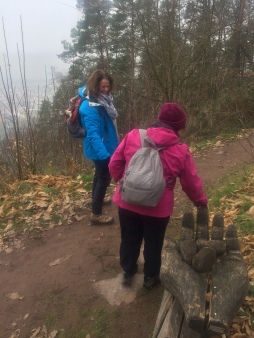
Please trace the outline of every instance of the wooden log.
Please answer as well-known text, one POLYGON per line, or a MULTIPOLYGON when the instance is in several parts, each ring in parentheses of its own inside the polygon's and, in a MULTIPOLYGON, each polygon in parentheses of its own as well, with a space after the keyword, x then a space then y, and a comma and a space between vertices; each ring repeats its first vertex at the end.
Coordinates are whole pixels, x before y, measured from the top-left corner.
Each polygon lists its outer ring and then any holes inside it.
POLYGON ((168 320, 168 314, 173 303, 174 298, 173 298, 172 294, 165 290, 163 296, 163 297, 160 308, 155 325, 153 334, 153 338, 160 338, 164 336, 165 338, 167 335, 167 327, 166 323, 168 320))
POLYGON ((165 338, 178 337, 180 332, 184 314, 178 301, 175 300, 171 293, 166 290, 164 292, 163 298, 157 319, 154 330, 153 334, 153 338, 165 338))
POLYGON ((165 289, 161 305, 156 322, 153 334, 153 338, 177 338, 175 337, 184 338, 201 338, 200 334, 190 329, 187 324, 185 320, 184 313, 180 304, 178 300, 173 297, 171 293, 166 290, 165 289))

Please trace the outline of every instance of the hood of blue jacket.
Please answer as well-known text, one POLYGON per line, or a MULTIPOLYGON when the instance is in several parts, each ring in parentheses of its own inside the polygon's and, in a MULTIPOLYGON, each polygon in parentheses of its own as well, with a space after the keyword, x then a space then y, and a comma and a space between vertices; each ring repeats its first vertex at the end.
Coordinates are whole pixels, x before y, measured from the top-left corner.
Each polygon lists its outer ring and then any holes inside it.
POLYGON ((86 90, 86 86, 82 86, 84 87, 80 87, 78 90, 78 95, 83 98, 85 98, 87 95, 86 90))

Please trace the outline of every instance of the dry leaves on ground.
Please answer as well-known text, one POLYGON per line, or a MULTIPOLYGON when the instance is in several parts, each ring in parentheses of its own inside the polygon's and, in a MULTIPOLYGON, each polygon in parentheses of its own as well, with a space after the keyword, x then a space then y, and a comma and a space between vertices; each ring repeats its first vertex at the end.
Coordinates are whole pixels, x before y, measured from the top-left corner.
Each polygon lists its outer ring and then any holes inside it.
POLYGON ((10 250, 8 243, 12 238, 14 242, 14 247, 16 247, 13 236, 14 232, 20 233, 31 230, 42 230, 53 227, 56 225, 61 225, 63 221, 68 224, 72 224, 74 220, 78 221, 82 220, 85 216, 84 210, 90 202, 90 194, 85 185, 79 177, 75 181, 69 177, 63 176, 53 176, 48 175, 44 176, 32 176, 28 179, 22 182, 18 181, 9 186, 9 192, 1 196, 0 207, 0 252, 10 250))
POLYGON ((245 333, 247 338, 254 337, 254 264, 253 266, 254 260, 254 235, 249 235, 241 239, 241 249, 245 263, 246 263, 249 279, 250 286, 248 295, 245 298, 241 308, 238 313, 238 314, 234 320, 234 323, 232 327, 232 337, 238 337, 233 334, 241 334, 245 333))

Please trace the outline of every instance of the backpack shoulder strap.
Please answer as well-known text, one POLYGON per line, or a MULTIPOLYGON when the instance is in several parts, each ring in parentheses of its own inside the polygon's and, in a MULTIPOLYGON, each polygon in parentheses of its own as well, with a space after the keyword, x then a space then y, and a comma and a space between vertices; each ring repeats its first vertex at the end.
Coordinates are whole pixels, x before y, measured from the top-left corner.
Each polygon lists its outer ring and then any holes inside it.
POLYGON ((159 151, 166 148, 167 147, 164 147, 158 148, 155 143, 154 140, 153 140, 147 136, 147 130, 143 129, 139 129, 139 130, 141 141, 142 148, 152 146, 152 148, 158 151, 159 151))
POLYGON ((145 141, 144 143, 146 136, 147 138, 147 130, 145 129, 139 129, 140 137, 141 141, 141 145, 143 149, 145 146, 145 141))

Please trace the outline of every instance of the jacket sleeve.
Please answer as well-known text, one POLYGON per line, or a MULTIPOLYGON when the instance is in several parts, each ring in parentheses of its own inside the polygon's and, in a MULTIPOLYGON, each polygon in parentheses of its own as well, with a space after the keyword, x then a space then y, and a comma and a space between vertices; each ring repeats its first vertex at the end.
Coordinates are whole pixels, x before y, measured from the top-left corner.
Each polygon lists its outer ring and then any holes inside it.
POLYGON ((92 107, 87 104, 85 107, 81 105, 80 109, 81 121, 86 130, 86 142, 92 147, 94 152, 97 156, 99 159, 103 160, 109 158, 110 156, 103 142, 102 137, 100 134, 101 132, 101 117, 98 110, 98 107, 92 107))
POLYGON ((109 164, 109 168, 110 174, 115 182, 118 182, 123 176, 125 169, 126 162, 124 152, 126 143, 127 135, 121 142, 112 156, 109 164))
POLYGON ((183 169, 179 177, 182 188, 182 190, 186 193, 189 198, 194 204, 196 206, 206 205, 208 202, 208 200, 204 192, 203 187, 202 179, 197 175, 197 172, 195 164, 192 156, 189 151, 188 149, 187 152, 186 157, 183 169))

